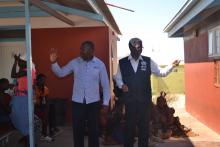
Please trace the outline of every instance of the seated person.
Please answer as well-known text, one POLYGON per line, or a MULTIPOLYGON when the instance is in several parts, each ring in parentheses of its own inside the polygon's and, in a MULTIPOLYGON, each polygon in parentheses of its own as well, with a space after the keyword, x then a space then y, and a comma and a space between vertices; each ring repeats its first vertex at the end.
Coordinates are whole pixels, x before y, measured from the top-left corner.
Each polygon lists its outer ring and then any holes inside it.
POLYGON ((8 79, 3 78, 1 79, 0 80, 0 123, 10 123, 10 120, 9 115, 11 112, 10 104, 11 98, 11 96, 5 92, 5 91, 9 89, 9 83, 8 79))
MULTIPOLYGON (((20 143, 24 144, 23 145, 23 146, 28 147, 29 145, 29 127, 28 108, 28 87, 27 70, 27 66, 26 55, 21 56, 19 55, 14 55, 14 63, 11 72, 11 78, 15 78, 17 81, 15 96, 13 98, 11 102, 11 112, 10 117, 12 122, 14 126, 21 134, 23 136, 21 140, 20 138, 20 143), (18 67, 18 71, 16 70, 18 67)), ((34 81, 35 77, 35 69, 33 64, 32 73, 32 82, 34 81)))
MULTIPOLYGON (((28 94, 27 92, 28 88, 27 69, 27 65, 26 56, 24 55, 22 56, 18 55, 14 55, 14 62, 11 72, 11 78, 15 78, 17 82, 16 89, 17 90, 15 94, 17 96, 27 96, 28 94), (18 66, 19 70, 17 72, 17 68, 18 66)), ((32 82, 34 82, 34 80, 36 77, 36 73, 35 68, 33 63, 32 66, 32 71, 31 69, 32 77, 32 82)))

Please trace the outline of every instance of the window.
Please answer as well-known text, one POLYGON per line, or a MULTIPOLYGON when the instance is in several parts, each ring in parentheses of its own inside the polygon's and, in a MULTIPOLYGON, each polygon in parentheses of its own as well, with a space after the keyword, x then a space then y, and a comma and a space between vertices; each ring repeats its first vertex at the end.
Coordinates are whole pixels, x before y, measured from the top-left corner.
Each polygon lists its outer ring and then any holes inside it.
POLYGON ((209 30, 208 33, 208 56, 214 58, 220 58, 220 26, 218 26, 214 28, 209 30))
POLYGON ((215 70, 214 68, 215 74, 215 85, 218 87, 220 87, 220 61, 216 61, 214 62, 215 66, 214 64, 215 70))

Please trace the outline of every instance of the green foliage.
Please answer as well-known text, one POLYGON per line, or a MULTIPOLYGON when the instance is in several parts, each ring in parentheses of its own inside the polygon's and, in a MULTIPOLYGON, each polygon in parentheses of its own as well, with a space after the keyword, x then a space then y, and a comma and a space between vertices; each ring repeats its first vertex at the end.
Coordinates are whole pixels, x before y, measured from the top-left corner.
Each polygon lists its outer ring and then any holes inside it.
POLYGON ((157 77, 153 75, 152 75, 151 79, 152 83, 152 94, 155 95, 159 95, 160 93, 160 91, 165 91, 167 93, 175 93, 184 94, 185 90, 184 89, 184 65, 181 65, 177 67, 166 77, 157 77))

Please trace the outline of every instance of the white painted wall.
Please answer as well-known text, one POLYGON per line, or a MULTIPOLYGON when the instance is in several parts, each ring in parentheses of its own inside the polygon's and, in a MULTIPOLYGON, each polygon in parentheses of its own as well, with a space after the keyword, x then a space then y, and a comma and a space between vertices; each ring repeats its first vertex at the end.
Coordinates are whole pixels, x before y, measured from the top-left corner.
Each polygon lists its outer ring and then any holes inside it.
POLYGON ((11 70, 14 62, 14 58, 13 56, 15 53, 18 54, 20 53, 22 56, 25 52, 25 42, 0 42, 0 78, 5 78, 9 79, 10 82, 12 82, 12 80, 10 76, 11 74, 11 70))

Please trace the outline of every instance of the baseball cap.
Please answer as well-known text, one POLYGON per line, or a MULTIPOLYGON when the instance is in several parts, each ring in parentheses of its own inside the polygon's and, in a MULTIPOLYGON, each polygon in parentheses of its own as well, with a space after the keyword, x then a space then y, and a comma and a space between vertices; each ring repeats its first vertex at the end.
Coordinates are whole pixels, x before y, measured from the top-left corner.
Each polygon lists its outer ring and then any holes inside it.
POLYGON ((131 39, 130 39, 129 43, 130 44, 128 45, 133 47, 137 45, 138 43, 142 48, 142 40, 138 38, 133 38, 131 39))

